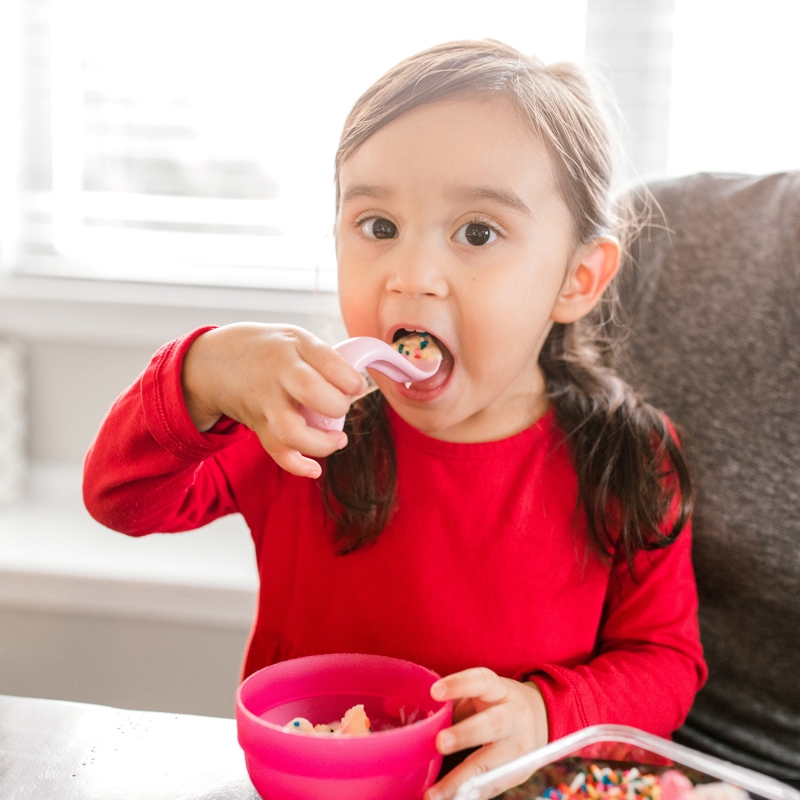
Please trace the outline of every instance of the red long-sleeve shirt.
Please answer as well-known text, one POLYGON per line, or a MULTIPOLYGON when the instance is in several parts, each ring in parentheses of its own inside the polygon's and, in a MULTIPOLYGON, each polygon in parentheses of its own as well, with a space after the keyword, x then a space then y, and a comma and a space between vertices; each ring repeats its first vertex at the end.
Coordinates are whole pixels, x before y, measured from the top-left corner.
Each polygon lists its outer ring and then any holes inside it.
POLYGON ((83 491, 88 510, 104 525, 132 535, 193 529, 227 513, 241 512, 253 535, 260 578, 258 612, 245 661, 244 674, 283 659, 329 652, 366 652, 411 659, 444 674, 482 665, 516 680, 528 676, 539 686, 547 707, 551 740, 595 723, 616 721, 668 737, 683 721, 706 675, 698 633, 696 588, 690 559, 689 526, 671 547, 637 554, 635 583, 623 557, 607 562, 594 553, 576 510, 577 478, 551 410, 529 429, 499 442, 450 443, 427 437, 389 410, 398 463, 398 506, 391 523, 374 544, 346 556, 335 555, 332 522, 324 511, 319 483, 280 470, 246 427, 225 419, 207 434, 198 433, 183 402, 180 373, 184 354, 201 329, 160 349, 140 378, 115 402, 87 456, 83 491))

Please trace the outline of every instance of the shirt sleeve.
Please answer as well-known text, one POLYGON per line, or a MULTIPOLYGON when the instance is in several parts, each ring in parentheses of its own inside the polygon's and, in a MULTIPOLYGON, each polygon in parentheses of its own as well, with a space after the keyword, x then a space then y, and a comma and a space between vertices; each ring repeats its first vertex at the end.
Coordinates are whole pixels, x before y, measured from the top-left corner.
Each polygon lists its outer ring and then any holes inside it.
POLYGON ((550 740, 554 740, 585 727, 602 723, 625 724, 668 738, 685 720, 696 693, 706 680, 707 673, 699 637, 697 592, 691 560, 691 526, 688 522, 675 542, 661 549, 637 552, 632 577, 625 557, 617 557, 612 564, 603 617, 594 657, 587 663, 571 667, 560 665, 543 665, 526 677, 535 683, 542 693, 548 712, 550 740))
POLYGON ((187 530, 202 526, 219 517, 239 510, 228 479, 214 455, 253 434, 246 427, 224 417, 207 434, 200 433, 191 420, 183 398, 181 373, 184 356, 196 338, 211 328, 206 326, 167 344, 158 351, 138 380, 117 399, 107 415, 85 459, 83 491, 85 505, 92 516, 107 527, 132 535, 187 530))

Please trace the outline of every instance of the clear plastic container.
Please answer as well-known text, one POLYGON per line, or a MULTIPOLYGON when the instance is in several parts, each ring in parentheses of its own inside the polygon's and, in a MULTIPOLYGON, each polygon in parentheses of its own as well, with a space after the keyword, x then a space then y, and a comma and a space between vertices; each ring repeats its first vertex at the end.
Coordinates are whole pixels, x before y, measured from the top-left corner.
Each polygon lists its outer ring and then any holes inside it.
MULTIPOLYGON (((584 729, 554 742, 464 783, 455 796, 455 800, 487 800, 500 794, 503 788, 514 782, 520 783, 531 775, 547 766, 568 758, 584 759, 587 763, 622 762, 629 766, 647 765, 659 769, 673 767, 688 774, 693 783, 720 781, 732 784, 746 791, 753 797, 769 800, 800 800, 800 792, 772 778, 628 726, 614 725, 599 725, 584 729)), ((525 789, 512 789, 511 796, 525 797, 525 789)), ((537 794, 529 793, 530 800, 534 800, 537 794)))

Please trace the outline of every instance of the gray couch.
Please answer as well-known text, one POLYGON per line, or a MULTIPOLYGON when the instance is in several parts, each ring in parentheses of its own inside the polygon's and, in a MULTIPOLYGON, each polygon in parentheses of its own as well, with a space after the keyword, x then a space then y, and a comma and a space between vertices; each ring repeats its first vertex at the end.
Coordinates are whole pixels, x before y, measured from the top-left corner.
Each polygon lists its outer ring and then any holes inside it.
POLYGON ((695 472, 698 496, 694 519, 694 560, 700 596, 701 635, 711 675, 676 740, 800 786, 800 172, 757 177, 702 174, 649 185, 660 208, 637 239, 621 280, 621 291, 631 324, 620 367, 628 379, 680 426, 695 472))

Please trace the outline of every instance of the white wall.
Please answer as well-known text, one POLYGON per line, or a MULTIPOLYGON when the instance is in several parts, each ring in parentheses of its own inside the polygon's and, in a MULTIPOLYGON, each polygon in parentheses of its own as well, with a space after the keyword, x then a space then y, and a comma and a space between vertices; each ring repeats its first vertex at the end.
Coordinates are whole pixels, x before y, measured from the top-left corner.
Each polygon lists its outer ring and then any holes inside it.
POLYGON ((116 707, 233 717, 233 702, 247 632, 197 625, 183 625, 144 620, 108 618, 71 613, 0 608, 0 694, 41 697, 103 704, 116 707))
POLYGON ((80 463, 105 414, 116 397, 131 383, 146 366, 152 353, 150 347, 50 341, 28 341, 25 348, 28 371, 29 398, 28 451, 30 458, 37 461, 76 464, 80 463))
MULTIPOLYGON (((0 509, 0 693, 81 701, 138 709, 232 716, 234 695, 252 614, 247 608, 232 613, 227 621, 198 613, 185 620, 171 611, 160 618, 134 597, 125 613, 125 580, 117 598, 104 609, 102 594, 87 605, 73 602, 81 570, 72 563, 62 569, 69 589, 37 598, 38 587, 61 581, 59 560, 42 556, 40 570, 33 551, 21 570, 8 571, 8 551, 23 551, 27 543, 16 538, 3 555, 4 525, 18 525, 22 537, 27 525, 53 525, 54 531, 35 530, 38 549, 51 536, 61 536, 60 520, 69 518, 74 526, 80 503, 78 473, 84 454, 112 401, 141 373, 158 344, 202 324, 241 320, 282 321, 307 327, 330 342, 343 337, 333 298, 274 293, 93 284, 85 282, 0 279, 0 336, 23 345, 29 388, 27 448, 32 465, 48 465, 70 476, 66 489, 53 489, 51 497, 25 499, 34 511, 0 509)), ((215 547, 225 547, 228 535, 245 558, 251 558, 241 520, 231 519, 214 534, 188 534, 180 541, 186 552, 188 573, 182 575, 176 563, 176 591, 201 592, 204 581, 209 584, 207 605, 216 602, 214 580, 199 578, 215 547)), ((81 559, 80 547, 85 547, 86 571, 98 569, 92 543, 106 534, 100 529, 77 541, 70 560, 81 559)), ((249 576, 238 594, 229 573, 219 579, 235 597, 255 597, 249 576)), ((104 556, 110 572, 135 576, 136 565, 115 563, 104 556)), ((127 553, 133 547, 143 564, 150 541, 126 540, 127 553)), ((170 598, 170 589, 160 577, 153 596, 170 598)), ((138 579, 153 580, 149 572, 138 579)), ((107 537, 122 537, 108 530, 107 537)))

